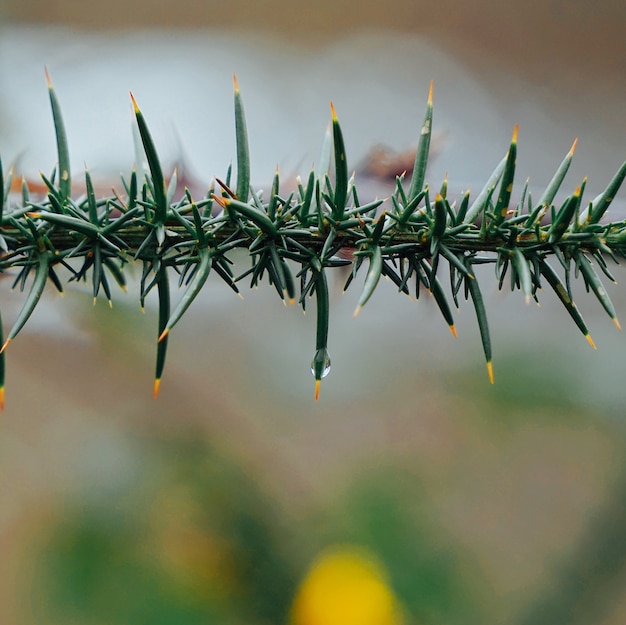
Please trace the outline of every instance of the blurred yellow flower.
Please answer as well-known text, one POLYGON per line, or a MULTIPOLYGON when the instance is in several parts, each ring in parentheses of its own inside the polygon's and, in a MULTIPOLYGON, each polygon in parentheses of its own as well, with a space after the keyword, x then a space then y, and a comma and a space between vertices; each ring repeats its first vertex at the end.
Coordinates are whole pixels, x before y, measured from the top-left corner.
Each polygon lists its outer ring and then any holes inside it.
POLYGON ((320 554, 312 564, 297 593, 292 610, 291 625, 402 625, 403 619, 399 603, 390 587, 384 567, 366 550, 350 546, 332 547, 320 554))

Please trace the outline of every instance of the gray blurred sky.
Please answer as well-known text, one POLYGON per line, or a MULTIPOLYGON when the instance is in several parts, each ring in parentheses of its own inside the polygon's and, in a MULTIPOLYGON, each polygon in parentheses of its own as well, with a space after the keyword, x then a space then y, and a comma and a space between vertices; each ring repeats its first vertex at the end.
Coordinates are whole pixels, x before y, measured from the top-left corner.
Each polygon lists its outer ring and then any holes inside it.
POLYGON ((141 26, 213 27, 221 30, 241 27, 274 31, 282 38, 315 43, 336 39, 343 32, 365 28, 383 28, 431 35, 453 46, 469 42, 494 55, 502 62, 536 78, 540 75, 547 80, 557 65, 568 65, 574 71, 584 73, 600 64, 626 75, 624 28, 626 21, 626 4, 621 0, 601 0, 594 2, 578 0, 478 0, 467 2, 460 0, 389 0, 385 1, 323 0, 304 2, 280 0, 228 0, 180 0, 173 2, 162 0, 110 0, 103 2, 88 0, 2 0, 0 6, 8 19, 70 24, 101 28, 130 28, 141 26))
POLYGON ((514 123, 520 123, 519 181, 530 175, 532 184, 544 185, 577 135, 580 139, 570 187, 589 174, 588 192, 601 188, 626 156, 624 105, 626 101, 626 3, 619 0, 591 2, 552 0, 460 2, 456 0, 364 2, 320 0, 314 3, 180 0, 174 3, 161 0, 92 2, 85 0, 0 0, 6 26, 0 33, 0 141, 5 162, 17 158, 27 174, 50 170, 54 162, 54 148, 42 67, 49 66, 65 113, 74 167, 80 171, 84 162, 107 176, 129 167, 133 155, 128 125, 128 91, 133 89, 166 158, 173 162, 183 151, 202 178, 221 175, 233 155, 231 77, 237 71, 245 98, 252 144, 254 182, 266 185, 278 161, 286 173, 305 172, 318 155, 330 98, 335 102, 346 136, 350 163, 353 168, 375 143, 384 142, 401 151, 415 143, 430 78, 435 80, 435 131, 446 136, 442 155, 432 166, 432 185, 448 171, 453 189, 480 185, 505 151, 514 123), (79 34, 61 29, 68 25, 88 28, 79 34), (151 29, 139 35, 133 29, 140 25, 151 29))

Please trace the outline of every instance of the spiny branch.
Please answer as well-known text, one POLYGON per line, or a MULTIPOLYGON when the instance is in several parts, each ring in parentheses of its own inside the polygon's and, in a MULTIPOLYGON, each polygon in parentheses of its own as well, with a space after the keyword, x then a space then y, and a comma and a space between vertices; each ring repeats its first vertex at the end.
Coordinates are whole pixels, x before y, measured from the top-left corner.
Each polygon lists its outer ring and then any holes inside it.
POLYGON ((395 283, 399 292, 417 299, 424 292, 432 296, 455 337, 453 311, 462 295, 473 302, 490 380, 493 384, 492 350, 485 304, 474 267, 486 263, 494 265, 500 289, 508 274, 511 290, 520 290, 526 301, 538 300, 539 289, 547 283, 590 344, 595 346, 572 296, 572 279, 582 279, 619 329, 616 313, 599 274, 614 282, 607 261, 626 256, 626 221, 606 222, 604 216, 626 176, 626 161, 598 197, 583 204, 585 180, 557 207, 554 203, 574 155, 575 140, 540 198, 534 202, 526 182, 515 205, 511 204, 516 167, 518 127, 514 129, 509 149, 474 200, 467 191, 456 203, 448 198, 446 179, 436 193, 426 181, 433 116, 433 92, 431 84, 409 185, 399 175, 391 198, 361 204, 354 177, 350 178, 343 132, 335 109, 331 102, 331 129, 327 134, 320 170, 312 170, 293 192, 281 193, 278 170, 267 197, 250 185, 249 148, 242 97, 235 77, 236 181, 232 184, 230 167, 224 180, 216 178, 204 197, 195 199, 187 189, 175 202, 176 175, 167 183, 158 153, 141 110, 131 94, 138 131, 150 174, 139 176, 135 170, 122 182, 125 194, 97 198, 89 171, 85 170, 85 195, 72 198, 67 140, 58 100, 46 71, 58 151, 58 167, 49 178, 42 175, 46 194, 35 199, 24 182, 20 197, 10 194, 12 171, 5 178, 0 161, 0 272, 14 274, 14 285, 29 292, 6 339, 0 332, 0 407, 4 407, 5 353, 36 307, 47 282, 62 290, 59 272, 69 273, 69 281, 90 280, 94 302, 101 290, 111 303, 110 279, 125 289, 124 267, 131 262, 141 263, 140 306, 155 287, 159 303, 154 396, 159 392, 169 336, 202 289, 212 270, 237 294, 241 280, 249 277, 251 287, 268 280, 283 301, 306 307, 308 299, 315 295, 317 319, 316 343, 311 369, 316 381, 314 398, 318 398, 321 379, 330 371, 328 333, 330 312, 327 273, 335 267, 350 266, 344 290, 352 284, 364 264, 366 272, 355 315, 367 304, 383 275, 395 283), (249 251, 250 268, 235 277, 231 254, 238 247, 249 251), (170 304, 170 276, 176 275, 184 293, 172 312, 170 304), (335 158, 333 178, 328 174, 331 156, 335 158), (440 282, 445 272, 450 287, 446 290, 440 282))

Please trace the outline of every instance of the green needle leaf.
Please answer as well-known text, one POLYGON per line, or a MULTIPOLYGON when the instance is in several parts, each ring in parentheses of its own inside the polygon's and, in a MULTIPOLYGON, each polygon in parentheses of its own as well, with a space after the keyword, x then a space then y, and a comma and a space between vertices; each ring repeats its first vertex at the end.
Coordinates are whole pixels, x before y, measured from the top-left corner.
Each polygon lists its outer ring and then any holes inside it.
POLYGON ((517 144, 518 125, 515 125, 510 146, 507 156, 499 193, 494 211, 495 219, 495 224, 500 225, 506 217, 508 211, 513 184, 516 166, 517 144))
POLYGON ((608 295, 604 286, 591 264, 588 258, 582 253, 577 256, 577 263, 587 283, 591 288, 605 310, 617 328, 621 331, 621 326, 618 320, 614 306, 608 295))
POLYGON ((415 158, 411 181, 407 197, 410 203, 423 189, 428 161, 430 144, 431 140, 433 112, 433 81, 431 81, 429 91, 425 116, 421 131, 415 158))
POLYGON ((563 205, 555 217, 548 232, 548 242, 552 244, 556 243, 563 235, 567 229, 575 215, 578 207, 581 195, 581 187, 578 187, 573 195, 567 198, 563 205))
POLYGON ((85 178, 86 186, 89 217, 91 223, 97 225, 98 223, 97 205, 95 193, 91 177, 89 171, 85 168, 85 178))
POLYGON ((507 162, 508 156, 505 156, 495 169, 474 201, 466 213, 463 223, 473 223, 476 219, 483 211, 493 192, 496 185, 502 176, 507 162))
MULTIPOLYGON (((492 353, 490 336, 486 311, 481 291, 480 290, 477 279, 472 279, 465 277, 465 283, 473 302, 479 327, 489 378, 491 383, 494 384, 494 379, 492 361, 492 353)), ((473 273, 471 264, 468 260, 468 269, 473 273)))
POLYGON ((592 201, 592 206, 589 219, 589 222, 593 224, 598 223, 609 207, 614 198, 626 177, 626 160, 610 182, 605 191, 592 201))
POLYGON ((130 94, 141 138, 151 174, 154 191, 155 211, 153 223, 160 225, 165 223, 167 209, 166 192, 165 182, 158 154, 144 117, 139 108, 132 93, 130 94))
POLYGON ((235 199, 225 198, 213 195, 213 199, 224 208, 231 208, 251 221, 264 233, 272 238, 278 236, 278 231, 276 227, 266 214, 261 212, 257 209, 250 205, 235 199))
POLYGON ((59 190, 64 200, 70 198, 71 194, 70 162, 67 137, 59 103, 48 72, 47 67, 45 71, 55 129, 58 159, 59 173, 59 190))
POLYGON ((382 252, 380 247, 376 245, 370 249, 370 258, 369 267, 362 292, 359 299, 358 304, 353 314, 353 317, 357 317, 362 308, 372 295, 377 285, 382 273, 383 265, 382 252))
POLYGON ((328 339, 329 317, 329 294, 327 281, 324 268, 319 271, 315 271, 315 284, 317 311, 316 340, 316 350, 312 364, 312 372, 315 378, 315 400, 318 400, 321 379, 325 377, 330 371, 331 364, 327 348, 328 339))
POLYGON ((538 202, 537 206, 544 206, 549 207, 552 203, 563 181, 572 161, 576 149, 578 138, 576 138, 567 154, 538 202))
POLYGON ((578 309, 568 293, 566 288, 552 268, 543 258, 539 263, 540 272, 546 279, 572 318, 591 346, 596 349, 595 344, 590 335, 586 325, 578 309))
POLYGON ((47 251, 37 253, 37 265, 34 279, 28 294, 20 311, 9 333, 0 350, 0 354, 2 354, 24 326, 33 312, 40 299, 47 281, 50 265, 50 260, 51 254, 47 251))
POLYGON ((421 261, 421 266, 428 279, 429 289, 435 300, 440 310, 454 337, 456 338, 457 334, 451 309, 442 286, 440 282, 426 261, 421 261))
POLYGON ((348 168, 345 148, 342 131, 332 102, 330 104, 332 116, 333 139, 334 145, 335 177, 335 188, 333 200, 334 204, 334 208, 332 216, 335 221, 340 221, 343 219, 347 201, 348 193, 348 168))
POLYGON ((234 86, 234 98, 235 118, 237 161, 237 174, 236 195, 239 200, 246 202, 249 194, 250 174, 250 167, 249 146, 246 122, 242 99, 240 93, 236 75, 233 76, 234 86))
POLYGON ((516 246, 513 251, 513 263, 519 279, 521 290, 524 295, 526 303, 530 303, 533 292, 533 283, 529 265, 522 251, 516 246))
POLYGON ((434 221, 432 228, 430 251, 431 256, 435 257, 437 254, 440 241, 446 231, 447 219, 448 214, 444 197, 440 194, 437 194, 435 201, 434 221))
MULTIPOLYGON (((161 262, 156 278, 159 302, 159 308, 158 331, 160 338, 165 329, 170 315, 170 288, 165 264, 161 262)), ((153 391, 153 397, 157 398, 161 380, 165 364, 167 348, 169 337, 166 335, 163 339, 158 341, 157 346, 157 352, 155 376, 153 391)))
POLYGON ((202 248, 198 250, 199 260, 193 277, 180 301, 174 311, 169 318, 158 339, 159 342, 165 341, 170 331, 182 317, 201 290, 210 274, 212 255, 208 248, 202 248))

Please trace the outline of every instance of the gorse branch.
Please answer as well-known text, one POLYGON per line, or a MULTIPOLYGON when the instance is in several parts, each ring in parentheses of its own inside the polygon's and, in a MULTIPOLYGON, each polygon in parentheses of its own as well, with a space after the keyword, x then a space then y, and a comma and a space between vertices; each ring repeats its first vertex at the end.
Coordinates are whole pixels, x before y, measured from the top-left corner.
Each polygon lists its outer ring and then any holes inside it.
POLYGON ((4 406, 5 353, 34 310, 48 282, 62 292, 61 272, 69 274, 69 281, 90 280, 95 301, 101 290, 111 303, 111 280, 125 290, 124 266, 131 262, 141 263, 140 305, 152 290, 157 292, 159 308, 154 396, 158 393, 165 362, 169 336, 214 271, 235 293, 242 278, 249 278, 251 287, 268 280, 282 300, 305 308, 309 299, 315 295, 317 320, 315 348, 311 367, 317 400, 321 381, 330 371, 328 344, 329 314, 328 272, 337 266, 351 267, 344 289, 352 285, 362 267, 365 275, 355 317, 372 296, 382 276, 389 278, 403 294, 417 298, 425 292, 432 296, 452 332, 456 336, 453 313, 461 296, 473 302, 490 379, 493 383, 492 352, 486 308, 475 270, 478 264, 492 263, 500 289, 508 278, 512 290, 520 290, 527 301, 538 300, 539 288, 548 284, 586 339, 595 347, 572 295, 571 282, 577 277, 590 289, 619 329, 616 313, 599 275, 613 281, 607 261, 626 256, 626 221, 604 222, 604 216, 626 176, 626 162, 621 166, 601 195, 583 203, 585 180, 557 206, 553 205, 575 153, 575 141, 540 198, 534 201, 526 183, 515 206, 511 204, 517 154, 517 126, 506 154, 475 198, 467 192, 456 202, 449 202, 446 180, 437 193, 425 182, 433 118, 432 83, 409 185, 399 176, 390 199, 361 204, 354 178, 350 178, 343 135, 335 109, 331 103, 331 127, 324 144, 322 165, 287 195, 281 192, 278 170, 267 197, 250 185, 249 148, 242 97, 235 77, 236 180, 232 183, 230 167, 223 181, 217 177, 205 197, 193 198, 188 190, 175 201, 176 175, 167 183, 154 142, 140 108, 131 94, 139 134, 150 173, 139 175, 134 169, 124 183, 124 196, 97 197, 89 171, 85 171, 85 195, 72 198, 68 144, 57 96, 47 77, 58 151, 58 166, 49 178, 42 176, 46 191, 42 198, 34 198, 24 181, 21 194, 11 194, 12 172, 5 177, 0 164, 0 272, 14 274, 14 286, 29 290, 21 310, 5 338, 0 324, 0 405, 4 406), (231 254, 235 248, 247 248, 251 266, 239 276, 234 276, 231 254), (170 278, 176 274, 184 293, 173 310, 170 301, 170 278), (331 156, 335 159, 333 177, 329 175, 331 156))

